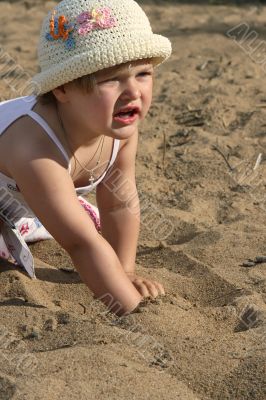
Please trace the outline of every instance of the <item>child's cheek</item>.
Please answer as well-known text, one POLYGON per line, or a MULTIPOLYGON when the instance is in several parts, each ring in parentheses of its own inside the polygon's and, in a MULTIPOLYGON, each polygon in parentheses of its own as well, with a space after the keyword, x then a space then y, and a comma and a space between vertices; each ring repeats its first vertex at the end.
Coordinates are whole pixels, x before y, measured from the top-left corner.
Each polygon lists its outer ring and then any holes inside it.
POLYGON ((144 108, 143 106, 140 116, 140 120, 142 120, 147 116, 150 106, 148 107, 149 106, 145 106, 144 108))
POLYGON ((146 96, 146 101, 148 108, 151 106, 152 99, 153 93, 153 86, 151 82, 148 88, 147 87, 146 96))
POLYGON ((144 110, 145 116, 146 116, 151 106, 152 100, 152 92, 145 100, 145 104, 144 108, 143 112, 144 110))

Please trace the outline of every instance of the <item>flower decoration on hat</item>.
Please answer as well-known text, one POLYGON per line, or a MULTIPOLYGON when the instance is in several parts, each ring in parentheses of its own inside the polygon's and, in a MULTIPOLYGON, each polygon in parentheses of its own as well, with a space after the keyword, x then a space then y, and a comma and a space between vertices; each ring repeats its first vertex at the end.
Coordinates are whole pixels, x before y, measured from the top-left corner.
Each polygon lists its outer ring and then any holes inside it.
POLYGON ((97 29, 103 29, 110 28, 116 26, 117 22, 115 18, 111 16, 111 11, 109 7, 100 7, 102 8, 94 9, 91 11, 86 11, 79 14, 77 18, 77 22, 80 26, 78 29, 78 34, 83 35, 97 29))
POLYGON ((51 17, 49 27, 49 33, 46 33, 46 39, 50 41, 51 41, 57 40, 62 38, 65 43, 66 48, 70 50, 71 49, 75 47, 75 40, 73 36, 74 29, 76 24, 70 23, 69 24, 67 18, 63 15, 61 15, 57 17, 55 15, 56 11, 54 10, 51 17))

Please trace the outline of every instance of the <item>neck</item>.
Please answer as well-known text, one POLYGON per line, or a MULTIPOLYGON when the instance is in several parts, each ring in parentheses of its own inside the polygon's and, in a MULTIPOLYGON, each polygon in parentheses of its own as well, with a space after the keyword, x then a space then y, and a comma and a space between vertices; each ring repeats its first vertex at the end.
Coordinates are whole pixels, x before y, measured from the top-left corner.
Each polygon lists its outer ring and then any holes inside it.
POLYGON ((58 119, 59 124, 67 143, 69 144, 71 151, 75 152, 79 148, 92 146, 99 141, 103 137, 98 135, 92 136, 88 135, 88 131, 86 128, 79 126, 82 124, 78 124, 77 121, 73 121, 68 113, 63 113, 63 108, 57 102, 56 108, 58 119), (71 133, 74 132, 74 134, 71 133))

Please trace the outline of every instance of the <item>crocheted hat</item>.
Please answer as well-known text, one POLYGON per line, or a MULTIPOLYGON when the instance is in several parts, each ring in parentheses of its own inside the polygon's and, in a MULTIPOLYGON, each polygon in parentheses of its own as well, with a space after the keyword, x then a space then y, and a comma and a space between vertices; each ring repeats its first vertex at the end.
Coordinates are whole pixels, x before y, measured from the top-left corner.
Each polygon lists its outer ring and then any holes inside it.
POLYGON ((154 58, 154 64, 158 65, 167 59, 171 53, 171 43, 167 38, 153 33, 148 18, 140 6, 133 0, 64 0, 56 5, 55 9, 48 13, 43 22, 38 47, 38 58, 41 71, 32 78, 35 94, 43 94, 59 86, 82 76, 113 66, 131 61, 148 58, 154 58))

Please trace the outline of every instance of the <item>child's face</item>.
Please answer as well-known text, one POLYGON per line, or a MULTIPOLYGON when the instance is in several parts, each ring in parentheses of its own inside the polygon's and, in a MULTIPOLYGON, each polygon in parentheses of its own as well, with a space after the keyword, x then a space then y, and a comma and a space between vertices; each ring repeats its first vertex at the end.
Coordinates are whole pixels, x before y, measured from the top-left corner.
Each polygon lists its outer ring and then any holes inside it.
POLYGON ((95 87, 93 91, 89 93, 82 92, 81 89, 73 87, 68 88, 68 98, 71 105, 71 112, 78 117, 78 121, 82 121, 82 125, 87 126, 90 133, 93 137, 104 134, 111 137, 119 139, 126 139, 132 135, 136 130, 139 121, 144 119, 150 107, 152 98, 153 76, 153 65, 147 61, 141 60, 125 64, 123 67, 113 67, 100 71, 95 74, 96 80, 95 87))

